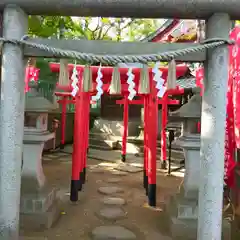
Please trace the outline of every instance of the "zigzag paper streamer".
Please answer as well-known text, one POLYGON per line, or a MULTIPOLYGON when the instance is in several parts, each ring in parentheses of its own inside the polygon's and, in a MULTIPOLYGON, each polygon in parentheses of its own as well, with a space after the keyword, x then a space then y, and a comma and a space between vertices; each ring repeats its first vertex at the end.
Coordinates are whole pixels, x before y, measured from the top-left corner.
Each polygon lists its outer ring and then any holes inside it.
POLYGON ((162 77, 162 73, 160 69, 159 71, 160 64, 161 63, 157 62, 152 70, 152 71, 154 74, 153 80, 156 82, 156 87, 158 90, 157 96, 160 98, 163 97, 164 94, 166 90, 166 86, 165 88, 164 83, 165 82, 163 78, 162 77))
POLYGON ((129 86, 128 87, 129 94, 128 98, 129 100, 133 100, 133 99, 136 95, 137 92, 136 92, 134 88, 135 86, 135 85, 134 81, 133 81, 135 77, 133 73, 132 72, 132 68, 129 68, 128 72, 127 73, 128 78, 127 82, 129 86))
POLYGON ((103 90, 102 88, 103 84, 102 79, 103 75, 101 71, 101 67, 100 66, 97 73, 97 77, 96 80, 97 84, 96 88, 97 92, 95 96, 92 96, 92 100, 95 101, 99 100, 100 99, 102 94, 103 94, 103 90))
POLYGON ((78 82, 78 72, 76 66, 76 62, 74 65, 73 72, 71 78, 72 82, 71 85, 73 89, 71 93, 71 94, 74 98, 79 90, 79 87, 77 86, 78 82))

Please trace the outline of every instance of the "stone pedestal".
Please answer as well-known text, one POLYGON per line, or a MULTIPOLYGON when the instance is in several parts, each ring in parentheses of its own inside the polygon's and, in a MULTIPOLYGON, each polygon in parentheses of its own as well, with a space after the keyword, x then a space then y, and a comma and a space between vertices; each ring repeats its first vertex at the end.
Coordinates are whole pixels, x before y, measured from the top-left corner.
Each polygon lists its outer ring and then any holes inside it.
POLYGON ((184 134, 173 143, 177 145, 183 149, 185 160, 185 174, 183 182, 180 188, 180 193, 173 197, 170 202, 166 209, 166 212, 169 218, 170 222, 170 230, 173 238, 177 238, 182 237, 185 239, 196 239, 196 235, 198 212, 198 191, 200 171, 200 134, 192 134, 184 134))
MULTIPOLYGON (((183 149, 185 160, 185 172, 184 179, 179 192, 176 196, 172 197, 166 209, 166 213, 169 220, 169 226, 171 234, 173 239, 196 240, 197 238, 198 214, 198 195, 200 180, 200 134, 190 134, 185 132, 182 136, 175 141, 175 144, 179 146, 183 149)), ((223 226, 223 239, 229 239, 230 233, 230 224, 224 221, 223 226)))
POLYGON ((47 131, 41 132, 37 132, 30 129, 25 128, 24 135, 23 165, 22 170, 21 202, 20 209, 20 225, 24 230, 26 229, 37 230, 51 227, 54 222, 60 215, 59 207, 59 202, 56 196, 56 189, 48 188, 42 166, 42 153, 45 142, 54 137, 54 133, 51 133, 47 131))

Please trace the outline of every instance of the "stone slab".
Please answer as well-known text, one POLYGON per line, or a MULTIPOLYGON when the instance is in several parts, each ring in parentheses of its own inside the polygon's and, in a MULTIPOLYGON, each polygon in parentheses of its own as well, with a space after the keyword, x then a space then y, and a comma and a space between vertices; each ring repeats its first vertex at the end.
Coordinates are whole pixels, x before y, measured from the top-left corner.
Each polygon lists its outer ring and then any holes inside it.
POLYGON ((56 200, 48 210, 47 212, 41 213, 20 214, 20 226, 21 230, 26 231, 26 230, 31 231, 41 231, 45 229, 49 229, 60 217, 61 216, 60 205, 60 201, 58 201, 56 200))
POLYGON ((92 234, 93 240, 133 240, 137 239, 136 235, 132 232, 124 227, 120 226, 115 226, 111 225, 109 226, 104 226, 96 227, 92 232, 92 234))
POLYGON ((109 186, 105 187, 99 187, 98 191, 103 194, 108 195, 117 194, 115 193, 120 193, 124 192, 123 188, 118 187, 114 186, 109 186))
POLYGON ((111 197, 104 197, 102 200, 102 202, 106 205, 111 205, 109 206, 114 205, 119 205, 117 206, 125 205, 126 203, 126 202, 123 198, 111 197))
POLYGON ((113 221, 117 221, 116 220, 124 218, 126 215, 126 213, 119 207, 107 207, 102 209, 101 209, 98 214, 98 216, 99 216, 107 220, 113 221))

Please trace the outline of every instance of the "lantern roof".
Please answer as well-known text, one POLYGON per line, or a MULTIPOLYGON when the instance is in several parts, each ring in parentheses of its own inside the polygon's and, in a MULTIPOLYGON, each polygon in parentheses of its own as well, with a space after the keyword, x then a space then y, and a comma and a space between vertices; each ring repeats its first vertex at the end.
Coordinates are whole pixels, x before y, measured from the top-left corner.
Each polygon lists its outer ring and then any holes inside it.
POLYGON ((35 82, 30 82, 29 85, 30 91, 25 94, 25 111, 28 112, 42 112, 42 113, 46 112, 50 112, 56 109, 56 107, 48 100, 42 96, 41 95, 37 90, 37 83, 35 82))
POLYGON ((197 93, 185 104, 176 111, 170 113, 170 119, 176 120, 191 119, 200 119, 201 117, 202 98, 199 93, 197 93))

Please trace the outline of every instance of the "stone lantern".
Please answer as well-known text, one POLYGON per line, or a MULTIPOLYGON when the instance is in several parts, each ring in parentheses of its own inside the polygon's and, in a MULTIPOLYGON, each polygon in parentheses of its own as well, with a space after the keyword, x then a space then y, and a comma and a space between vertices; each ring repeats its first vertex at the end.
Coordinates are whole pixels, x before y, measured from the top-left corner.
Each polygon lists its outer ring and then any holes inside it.
MULTIPOLYGON (((185 171, 184 178, 179 190, 180 190, 178 194, 172 197, 166 209, 167 216, 170 220, 170 229, 173 239, 193 240, 197 239, 198 211, 198 199, 199 187, 201 183, 200 178, 200 154, 201 136, 197 129, 197 124, 201 118, 201 111, 202 99, 199 92, 195 92, 195 95, 190 99, 188 103, 184 105, 178 110, 170 114, 169 121, 182 122, 182 132, 180 137, 175 140, 174 144, 179 146, 183 150, 185 161, 185 171)), ((230 225, 228 221, 223 220, 222 226, 223 226, 223 239, 229 239, 230 233, 231 232, 230 225)))
POLYGON ((169 216, 170 220, 170 227, 172 235, 176 239, 180 237, 187 239, 196 239, 197 231, 198 207, 198 195, 200 176, 200 135, 197 131, 197 122, 199 122, 201 117, 201 97, 198 93, 190 99, 188 103, 184 105, 178 110, 170 114, 169 121, 182 122, 182 132, 180 137, 175 140, 174 144, 179 146, 183 150, 185 161, 185 173, 183 181, 180 187, 179 193, 171 199, 170 203, 167 208, 167 212, 169 216))
POLYGON ((20 218, 21 227, 35 229, 35 228, 50 227, 58 215, 59 211, 57 211, 56 196, 56 189, 50 188, 47 186, 45 177, 42 166, 42 155, 44 144, 47 141, 54 138, 54 133, 48 132, 48 112, 52 111, 55 109, 54 105, 37 93, 37 86, 35 82, 32 82, 30 87, 30 91, 26 94, 25 111, 24 128, 23 151, 22 179, 21 182, 21 195, 20 218))

